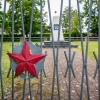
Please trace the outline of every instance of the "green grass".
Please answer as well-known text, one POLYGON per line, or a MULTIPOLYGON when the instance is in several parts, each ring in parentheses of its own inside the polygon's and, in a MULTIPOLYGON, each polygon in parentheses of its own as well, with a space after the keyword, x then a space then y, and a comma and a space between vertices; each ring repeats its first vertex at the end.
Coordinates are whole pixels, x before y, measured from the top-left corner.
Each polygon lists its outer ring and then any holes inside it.
POLYGON ((5 89, 6 88, 10 85, 11 77, 11 75, 8 79, 7 77, 7 73, 10 65, 9 58, 6 53, 7 53, 7 51, 11 52, 11 47, 12 49, 11 44, 11 42, 5 42, 3 43, 2 56, 2 71, 3 75, 2 73, 4 84, 5 89))
MULTIPOLYGON (((89 41, 88 52, 88 56, 93 59, 94 59, 93 52, 94 50, 97 56, 98 54, 98 42, 96 41, 89 41)), ((77 41, 71 43, 74 44, 78 45, 78 48, 74 49, 77 51, 82 52, 81 47, 81 42, 79 41, 75 42, 77 41)), ((83 42, 84 46, 84 50, 86 51, 86 42, 85 41, 83 42)))
MULTIPOLYGON (((11 72, 9 78, 7 78, 7 74, 10 66, 10 62, 9 58, 7 54, 7 51, 12 52, 12 48, 11 44, 13 43, 10 42, 3 42, 2 55, 2 74, 4 86, 4 90, 6 90, 10 85, 11 87, 11 72)), ((18 42, 15 42, 16 45, 18 42)), ((0 94, 1 96, 1 92, 0 94)), ((39 44, 39 43, 38 42, 38 44, 39 44)), ((0 89, 0 91, 1 91, 1 90, 0 89)))

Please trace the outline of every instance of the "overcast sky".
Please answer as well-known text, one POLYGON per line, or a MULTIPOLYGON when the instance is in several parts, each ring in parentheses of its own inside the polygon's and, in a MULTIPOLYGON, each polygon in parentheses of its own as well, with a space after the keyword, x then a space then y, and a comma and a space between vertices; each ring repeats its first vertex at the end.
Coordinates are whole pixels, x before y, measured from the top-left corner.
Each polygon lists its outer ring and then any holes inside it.
MULTIPOLYGON (((2 4, 2 9, 0 9, 1 10, 3 11, 4 5, 4 0, 0 0, 0 1, 2 4)), ((9 4, 7 2, 6 9, 6 11, 9 7, 9 4)))
MULTIPOLYGON (((59 15, 60 11, 61 0, 50 0, 50 2, 52 17, 55 13, 53 12, 57 11, 57 15, 59 15)), ((71 0, 71 6, 75 9, 77 9, 77 2, 76 1, 78 0, 71 0)), ((68 1, 70 0, 63 0, 63 11, 65 7, 68 6, 68 1)), ((48 9, 47 0, 46 0, 46 4, 44 10, 47 11, 48 11, 48 9)), ((82 9, 82 8, 81 7, 81 9, 82 9)))
MULTIPOLYGON (((59 16, 60 14, 60 12, 61 0, 48 0, 50 1, 51 11, 51 15, 54 16, 55 15, 59 16), (56 14, 53 12, 57 11, 57 13, 56 14)), ((77 0, 71 0, 71 6, 73 9, 77 9, 77 0)), ((70 0, 63 0, 63 11, 66 6, 68 7, 69 3, 68 1, 70 0)), ((47 0, 46 1, 46 5, 45 3, 44 11, 48 12, 48 7, 47 0)), ((82 12, 82 6, 81 4, 80 9, 82 12)), ((49 25, 49 20, 48 23, 49 25)), ((48 17, 48 19, 49 19, 49 18, 48 17)))
MULTIPOLYGON (((53 16, 55 11, 57 11, 57 13, 59 15, 59 12, 60 12, 60 4, 61 4, 61 0, 49 0, 50 1, 50 5, 51 5, 51 11, 53 16)), ((77 0, 71 0, 71 6, 75 9, 77 9, 77 3, 76 2, 77 0)), ((65 8, 65 6, 68 6, 68 2, 69 0, 63 0, 63 9, 65 8)), ((44 11, 48 11, 48 5, 47 5, 47 0, 45 0, 46 1, 46 3, 45 3, 45 8, 44 8, 44 11)), ((2 4, 2 7, 4 7, 4 0, 0 0, 2 4)), ((7 10, 9 6, 9 4, 7 3, 7 10)), ((2 9, 3 9, 3 8, 2 9)))

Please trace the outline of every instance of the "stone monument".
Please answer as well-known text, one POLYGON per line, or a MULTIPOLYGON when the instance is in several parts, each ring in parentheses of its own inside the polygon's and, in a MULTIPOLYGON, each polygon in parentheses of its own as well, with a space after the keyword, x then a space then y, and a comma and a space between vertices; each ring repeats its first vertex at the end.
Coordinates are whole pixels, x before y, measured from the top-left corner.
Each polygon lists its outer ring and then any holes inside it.
MULTIPOLYGON (((57 42, 58 40, 58 33, 60 27, 60 36, 59 41, 64 41, 64 39, 62 29, 62 25, 59 25, 59 16, 53 16, 52 23, 53 32, 54 42, 57 42)), ((52 41, 52 33, 50 36, 50 41, 52 41)))
MULTIPOLYGON (((62 31, 62 27, 61 22, 59 26, 59 16, 55 15, 54 17, 53 15, 52 22, 53 34, 54 42, 54 46, 57 47, 59 45, 60 48, 61 47, 69 47, 69 42, 68 41, 64 41, 63 33, 62 31), (60 29, 60 35, 59 39, 59 43, 58 45, 58 36, 59 32, 58 34, 59 30, 59 27, 60 29)), ((43 47, 53 47, 52 38, 52 33, 50 36, 50 41, 44 41, 44 43, 43 47)), ((77 45, 71 45, 71 47, 77 47, 77 45)), ((56 14, 56 11, 55 12, 56 14)))

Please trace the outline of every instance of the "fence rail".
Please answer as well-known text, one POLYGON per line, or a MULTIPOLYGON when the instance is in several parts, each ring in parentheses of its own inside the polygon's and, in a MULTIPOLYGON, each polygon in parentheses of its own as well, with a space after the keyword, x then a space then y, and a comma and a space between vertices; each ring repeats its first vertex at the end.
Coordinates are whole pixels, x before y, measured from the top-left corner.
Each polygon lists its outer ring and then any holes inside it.
MULTIPOLYGON (((74 41, 81 41, 81 37, 71 37, 71 40, 74 41)), ((98 41, 98 37, 89 37, 89 41, 98 41)), ((69 38, 70 37, 65 37, 65 41, 67 41, 69 38)), ((86 41, 87 39, 87 37, 83 37, 83 40, 86 41)))
MULTIPOLYGON (((39 37, 31 37, 31 39, 33 42, 37 42, 40 41, 41 38, 39 37)), ((71 37, 71 41, 81 41, 81 37, 71 37)), ((89 41, 98 41, 98 37, 89 37, 89 41)), ((10 41, 8 42, 12 41, 12 37, 4 37, 4 41, 10 41)), ((22 37, 14 37, 14 41, 18 41, 17 42, 21 41, 22 37)), ((43 36, 42 41, 50 41, 50 38, 48 37, 44 37, 43 36)), ((69 37, 65 37, 64 39, 65 41, 69 41, 69 37)), ((86 41, 87 39, 87 37, 83 37, 83 40, 86 41)), ((25 38, 28 40, 30 38, 25 38)), ((1 38, 0 37, 0 39, 1 39, 1 38)))

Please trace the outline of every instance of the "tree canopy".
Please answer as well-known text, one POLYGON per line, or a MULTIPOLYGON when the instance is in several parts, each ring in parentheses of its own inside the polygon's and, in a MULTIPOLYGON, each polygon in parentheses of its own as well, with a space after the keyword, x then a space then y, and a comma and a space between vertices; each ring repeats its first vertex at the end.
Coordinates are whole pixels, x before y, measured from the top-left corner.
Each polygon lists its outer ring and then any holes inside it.
MULTIPOLYGON (((91 35, 96 36, 98 36, 98 4, 97 0, 93 0, 92 3, 92 9, 91 14, 92 12, 91 20, 91 24, 90 29, 91 35)), ((89 25, 88 24, 89 18, 89 6, 90 8, 89 4, 89 0, 82 0, 81 3, 85 4, 83 6, 83 10, 82 17, 84 18, 85 22, 85 26, 89 25)))
MULTIPOLYGON (((73 35, 74 36, 79 36, 79 28, 78 15, 77 10, 73 10, 71 7, 71 32, 73 35)), ((62 17, 62 23, 63 31, 66 33, 68 33, 69 29, 68 31, 69 27, 68 22, 69 21, 68 14, 69 14, 68 10, 69 12, 68 7, 66 7, 63 12, 62 17)))
MULTIPOLYGON (((0 11, 0 27, 2 27, 2 17, 3 13, 4 12, 0 11)), ((0 10, 2 7, 2 5, 0 1, 0 10)))
MULTIPOLYGON (((30 30, 30 24, 32 9, 32 1, 34 0, 22 0, 22 4, 23 16, 24 20, 25 34, 28 35, 30 30)), ((35 34, 40 31, 40 9, 39 11, 40 7, 40 3, 39 0, 35 0, 34 7, 34 13, 33 18, 32 22, 33 20, 32 29, 32 34, 35 34)), ((16 0, 14 4, 15 8, 14 13, 14 25, 15 25, 14 29, 15 33, 23 32, 22 31, 21 16, 20 8, 19 4, 19 0, 16 0)), ((8 10, 6 14, 5 29, 6 33, 7 33, 11 34, 12 24, 12 1, 10 0, 6 0, 8 1, 10 5, 8 10)), ((43 29, 45 28, 46 24, 46 13, 47 12, 43 13, 42 18, 43 16, 42 24, 43 22, 43 29)))

